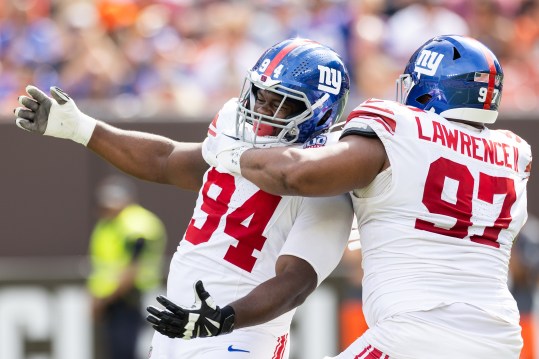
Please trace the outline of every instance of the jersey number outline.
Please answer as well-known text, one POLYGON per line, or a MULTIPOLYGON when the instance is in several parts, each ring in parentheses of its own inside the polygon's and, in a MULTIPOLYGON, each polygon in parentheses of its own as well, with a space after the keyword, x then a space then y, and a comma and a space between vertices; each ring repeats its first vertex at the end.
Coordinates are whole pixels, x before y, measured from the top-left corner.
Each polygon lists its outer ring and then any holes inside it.
MULTIPOLYGON (((282 198, 259 190, 249 198, 239 207, 226 215, 224 232, 238 241, 236 246, 230 245, 224 257, 226 261, 246 271, 251 273, 257 259, 253 254, 254 250, 261 251, 267 239, 262 233, 282 198)), ((221 173, 212 168, 208 173, 207 179, 202 190, 203 202, 200 209, 208 215, 204 223, 199 229, 195 225, 195 219, 191 219, 185 234, 185 239, 195 245, 208 242, 218 226, 222 217, 227 213, 232 195, 236 189, 234 177, 227 173, 221 173), (212 186, 220 187, 220 192, 215 199, 211 198, 208 193, 212 186)))
MULTIPOLYGON (((455 225, 448 229, 437 227, 434 223, 417 218, 414 227, 418 229, 462 239, 468 236, 468 230, 472 223, 472 205, 475 180, 469 169, 464 165, 442 157, 431 163, 425 184, 422 202, 431 213, 445 215, 456 219, 455 225), (456 203, 447 202, 441 197, 446 177, 458 181, 458 189, 456 193, 456 203)), ((495 195, 505 195, 499 216, 490 227, 485 227, 483 234, 470 236, 470 241, 499 248, 498 237, 502 229, 507 229, 512 221, 511 209, 516 200, 516 194, 513 179, 505 177, 496 177, 480 172, 479 177, 477 198, 482 201, 493 204, 495 195)))

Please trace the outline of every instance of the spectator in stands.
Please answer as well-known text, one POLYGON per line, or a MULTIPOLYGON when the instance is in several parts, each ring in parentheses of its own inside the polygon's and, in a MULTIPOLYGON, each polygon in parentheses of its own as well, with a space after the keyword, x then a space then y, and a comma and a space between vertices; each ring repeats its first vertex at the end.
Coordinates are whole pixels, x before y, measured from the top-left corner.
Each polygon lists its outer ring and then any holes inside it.
POLYGON ((57 84, 76 97, 81 108, 103 108, 103 113, 127 119, 165 118, 169 120, 205 117, 217 112, 216 105, 235 93, 238 70, 253 62, 261 49, 283 38, 297 35, 328 44, 343 56, 353 78, 356 97, 392 97, 394 88, 391 80, 400 69, 395 67, 409 57, 408 49, 417 47, 428 38, 441 33, 469 34, 484 42, 497 53, 505 68, 507 80, 504 86, 504 110, 534 111, 538 108, 539 72, 536 47, 539 37, 537 21, 539 9, 538 0, 482 0, 470 2, 465 0, 413 0, 313 1, 257 0, 252 2, 218 1, 135 1, 101 0, 97 2, 69 1, 55 7, 56 2, 44 1, 24 2, 5 0, 0 8, 0 109, 0 117, 7 117, 6 110, 17 105, 12 101, 27 83, 35 83, 44 88, 57 84), (215 83, 228 85, 215 87, 215 83))

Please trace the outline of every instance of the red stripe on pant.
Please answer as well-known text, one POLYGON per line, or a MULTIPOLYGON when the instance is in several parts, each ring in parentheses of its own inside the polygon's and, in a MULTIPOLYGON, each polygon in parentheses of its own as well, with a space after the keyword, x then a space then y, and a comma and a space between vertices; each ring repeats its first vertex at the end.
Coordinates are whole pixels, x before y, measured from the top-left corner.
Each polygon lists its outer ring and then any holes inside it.
POLYGON ((286 353, 286 346, 287 342, 288 334, 287 334, 278 338, 278 342, 273 355, 272 359, 282 359, 284 356, 285 351, 286 353))
POLYGON ((355 359, 390 359, 390 357, 379 350, 375 348, 370 345, 369 345, 361 351, 358 355, 353 358, 355 359))

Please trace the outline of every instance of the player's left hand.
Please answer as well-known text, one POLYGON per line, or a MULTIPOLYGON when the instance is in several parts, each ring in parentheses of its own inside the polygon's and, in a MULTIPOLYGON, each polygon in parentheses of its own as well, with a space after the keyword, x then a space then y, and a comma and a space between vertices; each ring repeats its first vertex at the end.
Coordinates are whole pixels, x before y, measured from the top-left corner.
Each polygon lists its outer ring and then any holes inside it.
POLYGON ((215 304, 211 296, 204 288, 202 281, 198 281, 195 285, 195 304, 189 309, 180 307, 172 302, 164 296, 159 296, 155 299, 167 309, 162 310, 152 306, 147 307, 147 311, 151 314, 146 317, 147 321, 151 323, 154 329, 160 333, 171 338, 178 338, 187 339, 209 337, 230 333, 234 329, 235 313, 232 307, 228 306, 221 308, 215 304))

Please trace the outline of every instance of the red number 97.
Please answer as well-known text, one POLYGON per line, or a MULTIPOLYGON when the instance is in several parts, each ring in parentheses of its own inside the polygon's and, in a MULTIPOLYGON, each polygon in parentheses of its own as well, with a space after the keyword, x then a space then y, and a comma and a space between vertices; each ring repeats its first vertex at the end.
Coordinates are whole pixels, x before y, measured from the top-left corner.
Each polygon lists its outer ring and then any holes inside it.
MULTIPOLYGON (((439 158, 430 165, 429 171, 426 179, 422 202, 426 206, 430 213, 445 215, 456 219, 455 225, 448 229, 439 227, 434 223, 420 219, 416 219, 415 228, 418 229, 462 239, 468 236, 468 231, 472 224, 474 186, 475 180, 469 169, 465 166, 445 158, 439 158), (458 181, 458 189, 456 193, 456 202, 452 203, 443 199, 442 195, 446 177, 458 181)), ((494 177, 480 172, 478 186, 478 199, 489 204, 494 204, 494 195, 505 195, 501 210, 497 218, 490 227, 485 227, 483 234, 470 236, 471 241, 499 248, 498 237, 502 229, 508 228, 512 219, 510 211, 512 206, 516 200, 516 196, 513 179, 503 177, 494 177)))

